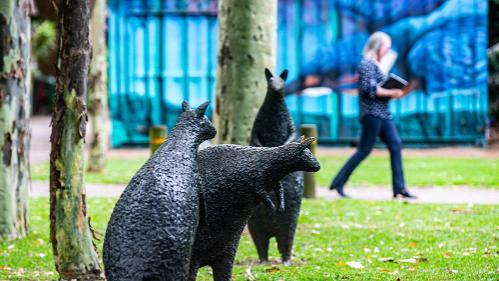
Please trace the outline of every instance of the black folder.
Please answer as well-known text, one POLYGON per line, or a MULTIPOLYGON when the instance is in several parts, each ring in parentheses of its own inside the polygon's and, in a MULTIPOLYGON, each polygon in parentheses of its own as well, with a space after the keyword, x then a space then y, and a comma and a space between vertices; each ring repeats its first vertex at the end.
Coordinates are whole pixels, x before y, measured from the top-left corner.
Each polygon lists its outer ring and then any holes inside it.
POLYGON ((381 83, 381 87, 387 89, 402 89, 409 84, 408 83, 408 82, 402 78, 392 73, 390 73, 388 79, 381 83))

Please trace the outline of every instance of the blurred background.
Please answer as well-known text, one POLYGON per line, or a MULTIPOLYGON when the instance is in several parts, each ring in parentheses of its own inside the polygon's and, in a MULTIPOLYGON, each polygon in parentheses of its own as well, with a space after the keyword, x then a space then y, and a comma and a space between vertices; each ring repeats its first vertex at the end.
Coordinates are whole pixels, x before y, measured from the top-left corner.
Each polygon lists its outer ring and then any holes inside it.
MULTIPOLYGON (((484 146, 494 144, 496 120, 498 115, 499 57, 499 28, 493 28, 499 21, 497 10, 499 1, 467 0, 369 0, 278 0, 278 30, 277 73, 286 68, 290 71, 286 101, 296 124, 316 124, 321 144, 344 145, 354 144, 359 134, 356 68, 361 58, 361 52, 368 35, 377 30, 386 31, 393 39, 393 49, 396 53, 390 71, 408 80, 420 80, 420 88, 405 98, 391 103, 391 110, 404 143, 411 146, 424 147, 439 145, 469 145, 484 146), (317 77, 315 85, 307 85, 303 83, 310 76, 317 77)), ((146 145, 149 140, 149 127, 164 123, 171 129, 179 112, 182 99, 196 105, 206 100, 214 101, 217 41, 217 0, 108 0, 108 21, 109 103, 112 121, 112 147, 127 145, 146 145)), ((34 114, 45 114, 49 112, 55 86, 54 71, 55 16, 51 5, 46 1, 38 1, 39 14, 34 24, 35 33, 33 47, 36 64, 34 91, 34 114)))

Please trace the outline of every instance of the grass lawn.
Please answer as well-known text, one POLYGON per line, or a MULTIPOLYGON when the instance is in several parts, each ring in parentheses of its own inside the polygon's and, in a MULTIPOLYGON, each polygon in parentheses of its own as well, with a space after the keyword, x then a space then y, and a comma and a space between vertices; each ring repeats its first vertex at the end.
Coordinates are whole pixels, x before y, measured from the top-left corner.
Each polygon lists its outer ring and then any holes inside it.
MULTIPOLYGON (((295 244, 294 265, 287 267, 279 265, 255 265, 256 252, 248 234, 243 235, 236 260, 233 280, 398 280, 482 280, 499 280, 499 251, 497 247, 499 239, 499 207, 480 205, 453 205, 407 204, 399 201, 377 202, 346 200, 329 201, 323 200, 311 201, 305 199, 295 244)), ((57 276, 53 264, 49 239, 48 198, 30 199, 30 218, 31 230, 28 237, 19 241, 0 242, 0 280, 56 280, 57 276)), ((89 198, 88 209, 95 229, 103 233, 115 199, 89 198)), ((197 280, 211 280, 210 270, 203 268, 197 280)), ((277 260, 278 254, 273 243, 270 257, 277 260)), ((100 252, 102 247, 102 240, 97 244, 100 252)))
MULTIPOLYGON (((413 156, 404 158, 404 168, 408 187, 419 186, 441 186, 460 185, 474 187, 499 188, 499 159, 481 158, 464 158, 418 157, 413 156)), ((385 185, 391 185, 391 175, 389 158, 385 156, 371 156, 362 163, 352 176, 348 184, 354 186, 385 185)), ((105 172, 101 174, 86 174, 86 182, 110 184, 126 184, 129 180, 145 161, 144 157, 131 159, 110 159, 105 172)), ((347 156, 318 156, 322 167, 317 174, 319 186, 328 186, 333 177, 338 171, 347 159, 347 156)), ((32 166, 32 180, 48 181, 49 162, 32 166)))

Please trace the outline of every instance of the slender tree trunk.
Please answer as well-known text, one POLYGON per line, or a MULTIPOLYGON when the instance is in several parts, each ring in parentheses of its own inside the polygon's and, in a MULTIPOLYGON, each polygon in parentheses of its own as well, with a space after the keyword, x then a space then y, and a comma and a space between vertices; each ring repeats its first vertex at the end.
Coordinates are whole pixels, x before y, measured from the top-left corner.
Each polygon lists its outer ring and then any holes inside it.
POLYGON ((62 279, 93 280, 100 279, 101 272, 96 249, 93 243, 90 222, 86 209, 85 190, 83 183, 84 143, 87 119, 86 104, 87 81, 91 54, 91 48, 89 38, 89 6, 87 0, 60 1, 58 12, 59 21, 58 25, 59 37, 58 42, 57 79, 52 121, 50 168, 50 215, 51 227, 50 231, 56 268, 62 279))
POLYGON ((30 0, 19 1, 15 0, 3 0, 0 4, 0 238, 13 239, 23 237, 27 231, 27 199, 30 182, 29 167, 29 151, 30 135, 28 122, 31 110, 30 87, 30 15, 35 4, 30 0))
POLYGON ((217 124, 219 143, 249 144, 252 126, 257 112, 263 101, 266 91, 266 81, 264 75, 265 67, 273 70, 275 62, 277 7, 277 0, 220 0, 219 5, 219 15, 218 61, 217 70, 215 124, 217 124))
POLYGON ((92 172, 102 172, 104 168, 106 159, 106 154, 109 146, 110 126, 109 113, 107 99, 107 57, 106 34, 106 0, 95 0, 92 8, 91 17, 91 24, 90 28, 92 45, 92 61, 90 67, 88 97, 89 104, 88 109, 91 125, 91 134, 90 155, 88 165, 88 170, 92 172))

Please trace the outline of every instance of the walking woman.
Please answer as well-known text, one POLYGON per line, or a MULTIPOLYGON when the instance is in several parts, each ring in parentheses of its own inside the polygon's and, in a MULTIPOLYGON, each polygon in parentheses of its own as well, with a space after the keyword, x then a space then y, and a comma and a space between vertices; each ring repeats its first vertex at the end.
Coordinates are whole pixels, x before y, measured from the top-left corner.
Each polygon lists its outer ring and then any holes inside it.
POLYGON ((383 57, 387 54, 391 47, 391 39, 386 33, 380 32, 375 32, 369 38, 363 50, 363 58, 358 69, 359 73, 359 85, 360 119, 362 129, 360 143, 356 152, 345 164, 331 183, 330 190, 335 189, 341 197, 348 197, 344 192, 344 186, 353 171, 370 153, 375 143, 378 136, 386 145, 390 153, 391 168, 392 172, 393 196, 395 197, 400 196, 406 198, 417 198, 408 192, 405 183, 402 166, 401 149, 402 147, 400 138, 389 111, 388 106, 389 101, 404 96, 410 89, 408 88, 403 91, 399 89, 386 89, 379 86, 379 83, 385 80, 385 76, 381 71, 378 65, 383 57))

